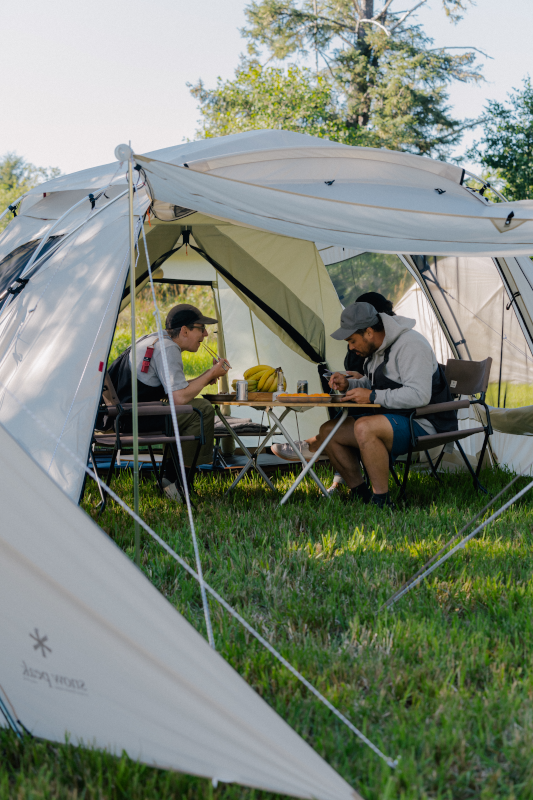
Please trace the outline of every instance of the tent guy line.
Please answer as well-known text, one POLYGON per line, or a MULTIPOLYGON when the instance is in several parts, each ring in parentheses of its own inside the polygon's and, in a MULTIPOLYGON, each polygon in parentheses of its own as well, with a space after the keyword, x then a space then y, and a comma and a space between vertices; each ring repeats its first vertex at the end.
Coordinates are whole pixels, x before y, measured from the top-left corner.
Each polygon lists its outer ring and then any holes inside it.
POLYGON ((493 498, 470 520, 465 524, 461 530, 457 533, 412 576, 378 609, 378 613, 384 609, 392 606, 403 593, 404 589, 409 589, 413 581, 419 576, 450 546, 461 537, 463 533, 499 499, 533 465, 532 461, 527 467, 522 470, 493 498))
MULTIPOLYGON (((256 630, 212 587, 204 581, 205 590, 210 593, 212 597, 252 635, 318 699, 363 742, 391 768, 395 768, 398 764, 399 759, 393 759, 387 756, 361 731, 333 705, 256 630)), ((78 464, 88 476, 92 478, 102 490, 106 491, 113 500, 157 542, 175 560, 200 584, 200 578, 191 566, 174 551, 169 545, 108 486, 62 442, 58 442, 60 446, 74 462, 78 464)), ((0 386, 35 423, 54 441, 58 439, 43 421, 38 417, 0 381, 0 386)))
MULTIPOLYGON (((473 531, 465 537, 447 553, 431 566, 423 571, 420 575, 409 583, 386 603, 385 606, 391 605, 397 601, 413 588, 420 584, 422 581, 460 549, 464 549, 466 545, 475 535, 486 527, 509 508, 533 487, 533 480, 528 485, 519 492, 473 531)), ((511 485, 510 483, 502 492, 511 485)), ((467 527, 472 523, 468 523, 467 527)), ((521 478, 521 475, 516 476, 521 478)))
MULTIPOLYGON (((204 579, 190 499, 177 419, 174 403, 170 401, 170 408, 173 427, 177 447, 183 486, 192 538, 204 612, 205 617, 209 643, 212 648, 216 649, 204 579)), ((172 396, 170 375, 166 349, 163 343, 163 333, 160 313, 157 303, 150 261, 144 229, 144 225, 141 225, 147 265, 154 308, 154 315, 156 322, 158 337, 163 363, 164 378, 166 386, 167 396, 170 400, 172 396)), ((139 242, 137 238, 137 250, 140 254, 139 242)))

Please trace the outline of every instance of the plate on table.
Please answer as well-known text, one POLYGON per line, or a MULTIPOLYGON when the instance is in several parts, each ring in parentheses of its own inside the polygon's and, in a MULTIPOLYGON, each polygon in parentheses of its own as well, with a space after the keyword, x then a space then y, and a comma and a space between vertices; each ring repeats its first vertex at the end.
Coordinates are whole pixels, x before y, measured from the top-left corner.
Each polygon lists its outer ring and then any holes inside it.
POLYGON ((218 394, 210 393, 203 394, 203 398, 213 403, 226 403, 231 401, 235 401, 236 397, 236 393, 216 393, 218 394))

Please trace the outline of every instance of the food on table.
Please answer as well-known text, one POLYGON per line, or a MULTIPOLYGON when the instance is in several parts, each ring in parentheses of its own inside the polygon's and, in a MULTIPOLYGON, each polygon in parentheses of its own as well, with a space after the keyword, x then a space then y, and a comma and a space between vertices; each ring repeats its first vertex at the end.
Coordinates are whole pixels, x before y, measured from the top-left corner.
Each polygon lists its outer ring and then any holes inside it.
MULTIPOLYGON (((260 365, 250 368, 245 371, 243 375, 244 379, 248 381, 248 392, 274 392, 277 388, 277 378, 278 374, 277 370, 282 368, 273 368, 267 365, 260 365)), ((232 381, 232 386, 236 389, 236 381, 232 381)), ((286 382, 284 378, 284 387, 286 390, 286 382)))

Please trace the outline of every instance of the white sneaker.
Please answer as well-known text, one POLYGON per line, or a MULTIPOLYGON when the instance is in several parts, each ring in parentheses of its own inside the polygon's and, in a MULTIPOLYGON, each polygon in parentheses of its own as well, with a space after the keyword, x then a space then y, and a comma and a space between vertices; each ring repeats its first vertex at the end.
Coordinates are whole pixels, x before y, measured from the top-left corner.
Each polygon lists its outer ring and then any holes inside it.
POLYGON ((169 499, 180 504, 184 502, 183 497, 178 487, 176 482, 171 483, 167 478, 163 478, 162 483, 165 495, 169 499))
MULTIPOLYGON (((288 443, 284 443, 280 444, 274 444, 270 447, 273 454, 282 459, 289 461, 300 461, 298 455, 288 443)), ((310 451, 309 446, 307 441, 296 441, 295 443, 301 453, 306 461, 310 461, 314 454, 310 451)), ((326 460, 328 456, 321 455, 318 460, 326 460)))
POLYGON ((344 481, 340 482, 333 482, 332 484, 327 491, 329 495, 335 495, 340 493, 341 487, 344 483, 344 481))

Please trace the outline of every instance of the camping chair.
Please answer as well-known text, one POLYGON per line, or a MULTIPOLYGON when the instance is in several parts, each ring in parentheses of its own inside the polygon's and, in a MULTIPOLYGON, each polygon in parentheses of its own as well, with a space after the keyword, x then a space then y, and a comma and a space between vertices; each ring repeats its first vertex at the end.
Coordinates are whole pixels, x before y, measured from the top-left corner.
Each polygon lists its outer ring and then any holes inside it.
MULTIPOLYGON (((103 402, 100 411, 104 418, 104 428, 108 428, 111 422, 114 432, 94 432, 90 456, 96 474, 96 465, 94 457, 94 446, 112 450, 111 460, 106 479, 106 486, 110 486, 115 466, 117 455, 126 448, 132 448, 134 435, 121 432, 121 425, 126 418, 131 417, 132 403, 121 403, 108 373, 106 373, 102 396, 103 402)), ((176 437, 167 435, 163 430, 149 433, 139 433, 138 440, 139 447, 147 447, 155 476, 160 492, 164 494, 162 482, 165 466, 170 454, 176 473, 180 489, 184 492, 183 484, 176 445, 176 437), (163 457, 159 468, 152 448, 157 445, 164 445, 163 457)), ((195 412, 200 416, 200 436, 189 435, 179 436, 180 442, 198 441, 193 461, 186 474, 187 486, 190 492, 192 487, 200 448, 206 442, 205 438, 202 411, 190 405, 175 406, 176 416, 195 412)), ((171 415, 170 404, 162 401, 138 403, 138 417, 158 416, 162 417, 162 429, 164 426, 164 418, 171 415)), ((105 509, 107 498, 99 486, 102 502, 100 508, 100 514, 105 509)))
POLYGON ((464 361, 448 359, 445 371, 447 381, 454 398, 465 394, 472 399, 456 400, 415 409, 410 416, 411 440, 405 463, 404 475, 401 483, 391 463, 391 472, 400 489, 400 500, 405 497, 408 477, 412 459, 414 453, 424 452, 428 460, 432 473, 436 480, 440 481, 437 470, 444 455, 446 444, 455 443, 472 478, 476 489, 488 493, 479 480, 479 476, 489 438, 493 434, 489 411, 485 399, 490 373, 492 357, 480 362, 464 361), (413 421, 429 413, 435 414, 452 410, 464 409, 476 404, 483 405, 486 415, 486 425, 466 429, 416 437, 413 428, 413 421), (484 433, 484 440, 475 472, 459 441, 479 433, 484 433), (436 463, 430 457, 429 450, 439 446, 443 446, 436 463))

